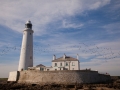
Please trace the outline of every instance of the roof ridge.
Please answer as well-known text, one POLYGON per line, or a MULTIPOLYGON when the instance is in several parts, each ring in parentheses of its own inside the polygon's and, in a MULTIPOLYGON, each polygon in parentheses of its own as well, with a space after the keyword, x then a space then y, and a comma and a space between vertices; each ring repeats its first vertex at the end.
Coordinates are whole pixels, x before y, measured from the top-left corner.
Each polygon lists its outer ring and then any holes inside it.
POLYGON ((76 58, 74 58, 70 56, 66 56, 65 59, 62 57, 58 58, 54 60, 52 60, 52 62, 57 61, 57 62, 60 61, 78 61, 78 59, 76 58))

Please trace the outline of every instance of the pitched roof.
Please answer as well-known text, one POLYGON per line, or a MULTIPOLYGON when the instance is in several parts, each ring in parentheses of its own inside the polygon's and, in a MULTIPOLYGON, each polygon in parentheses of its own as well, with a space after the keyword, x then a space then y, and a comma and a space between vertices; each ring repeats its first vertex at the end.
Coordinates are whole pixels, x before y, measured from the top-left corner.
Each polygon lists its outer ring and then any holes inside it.
POLYGON ((35 67, 46 67, 44 65, 40 64, 35 67))
POLYGON ((65 58, 61 57, 54 60, 52 60, 52 62, 56 62, 63 61, 78 61, 78 59, 68 56, 65 56, 65 58))

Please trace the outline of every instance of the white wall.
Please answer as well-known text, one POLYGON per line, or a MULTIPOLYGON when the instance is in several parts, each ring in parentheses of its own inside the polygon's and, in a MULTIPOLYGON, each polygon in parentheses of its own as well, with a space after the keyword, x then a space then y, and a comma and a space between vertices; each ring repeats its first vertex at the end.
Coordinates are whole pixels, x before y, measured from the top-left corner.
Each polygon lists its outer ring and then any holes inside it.
POLYGON ((17 81, 18 73, 18 71, 11 71, 13 72, 9 72, 8 82, 9 81, 17 81))
POLYGON ((79 61, 63 61, 61 62, 52 62, 52 66, 53 70, 58 69, 56 70, 60 70, 60 67, 62 71, 64 67, 65 68, 69 70, 69 69, 72 70, 79 70, 79 61), (55 63, 57 63, 57 66, 55 66, 55 63), (68 66, 66 66, 66 63, 68 63, 68 66), (62 62, 62 67, 61 65, 62 62), (70 65, 69 66, 69 64, 70 64, 70 65))
POLYGON ((27 29, 24 30, 23 35, 22 45, 21 50, 19 64, 18 71, 21 71, 21 69, 25 70, 29 67, 33 67, 33 30, 27 28, 27 29))

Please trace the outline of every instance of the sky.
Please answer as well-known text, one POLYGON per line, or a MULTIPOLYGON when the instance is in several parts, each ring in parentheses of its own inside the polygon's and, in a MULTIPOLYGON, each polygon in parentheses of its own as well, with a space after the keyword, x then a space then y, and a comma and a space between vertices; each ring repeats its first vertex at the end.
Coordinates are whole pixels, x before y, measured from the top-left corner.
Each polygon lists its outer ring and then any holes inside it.
POLYGON ((34 32, 33 34, 34 56, 34 66, 39 65, 37 64, 42 64, 46 66, 51 66, 51 62, 55 53, 56 57, 57 58, 61 57, 65 54, 72 57, 77 58, 77 54, 79 54, 80 68, 81 69, 91 68, 93 70, 98 70, 99 73, 108 73, 113 76, 120 76, 120 0, 0 0, 0 78, 8 77, 10 71, 15 71, 18 69, 18 65, 20 56, 20 52, 22 40, 23 31, 25 28, 25 24, 29 19, 32 23, 34 32))

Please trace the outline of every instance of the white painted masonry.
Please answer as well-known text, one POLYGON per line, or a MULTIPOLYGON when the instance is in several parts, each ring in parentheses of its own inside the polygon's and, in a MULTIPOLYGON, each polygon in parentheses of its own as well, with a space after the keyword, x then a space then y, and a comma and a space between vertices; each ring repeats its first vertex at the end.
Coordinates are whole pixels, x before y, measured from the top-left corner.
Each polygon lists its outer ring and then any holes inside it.
POLYGON ((8 81, 17 81, 18 73, 18 71, 13 71, 9 73, 8 81))
POLYGON ((33 67, 33 34, 32 25, 31 21, 27 21, 25 25, 26 25, 24 30, 23 33, 23 37, 21 50, 19 64, 18 71, 25 70, 29 68, 27 67, 33 67))
POLYGON ((80 70, 79 60, 78 60, 78 56, 77 54, 77 59, 75 58, 74 58, 67 56, 64 54, 63 57, 56 59, 52 60, 52 70, 80 70))

